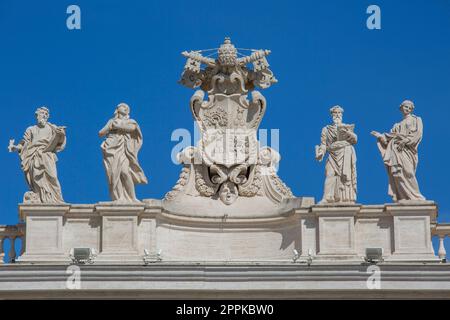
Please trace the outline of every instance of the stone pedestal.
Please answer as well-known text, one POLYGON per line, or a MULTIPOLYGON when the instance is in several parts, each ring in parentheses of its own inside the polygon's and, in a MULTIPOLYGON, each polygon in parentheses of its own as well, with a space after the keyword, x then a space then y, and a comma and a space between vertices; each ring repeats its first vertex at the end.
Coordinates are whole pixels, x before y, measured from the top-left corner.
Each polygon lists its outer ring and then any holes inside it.
POLYGON ((436 259, 431 240, 431 230, 430 226, 433 219, 437 214, 435 205, 432 204, 428 205, 390 205, 386 207, 386 211, 393 216, 394 240, 394 248, 393 253, 389 260, 403 260, 412 261, 423 260, 427 261, 436 259))
POLYGON ((70 211, 70 205, 66 204, 58 205, 26 205, 24 204, 19 206, 19 213, 21 220, 25 221, 26 229, 26 245, 24 254, 18 258, 18 262, 56 262, 68 260, 68 252, 64 249, 63 236, 68 237, 71 232, 64 228, 64 216, 70 211))
POLYGON ((115 205, 111 203, 101 203, 94 205, 20 205, 20 214, 26 225, 26 252, 17 260, 22 263, 68 263, 70 248, 86 247, 95 249, 98 253, 94 264, 143 264, 145 253, 152 255, 159 253, 163 262, 288 262, 297 259, 302 263, 308 260, 335 263, 341 261, 363 263, 366 248, 383 247, 385 261, 439 262, 439 258, 435 256, 431 242, 431 228, 436 223, 437 207, 433 204, 397 205, 390 204, 373 206, 355 205, 330 206, 314 205, 314 201, 303 198, 285 203, 280 210, 270 215, 255 217, 248 215, 196 217, 177 215, 167 211, 160 200, 147 200, 141 204, 125 205, 115 205))
POLYGON ((337 206, 333 207, 327 206, 317 206, 312 208, 312 213, 314 213, 316 217, 318 225, 318 248, 317 257, 321 259, 331 259, 335 258, 340 259, 344 258, 346 259, 353 258, 357 259, 356 253, 355 236, 355 215, 360 211, 360 206, 337 206))

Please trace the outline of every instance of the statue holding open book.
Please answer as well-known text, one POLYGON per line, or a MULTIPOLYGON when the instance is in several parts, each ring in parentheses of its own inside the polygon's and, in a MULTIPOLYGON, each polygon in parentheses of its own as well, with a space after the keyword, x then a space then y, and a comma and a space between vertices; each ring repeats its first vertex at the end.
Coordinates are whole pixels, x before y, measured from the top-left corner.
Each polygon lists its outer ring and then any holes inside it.
POLYGON ((328 153, 325 169, 325 179, 323 199, 318 204, 335 203, 352 203, 356 202, 357 184, 356 157, 356 153, 353 146, 357 141, 357 136, 354 132, 354 124, 349 125, 342 122, 344 109, 339 106, 335 106, 330 109, 333 124, 325 126, 322 130, 321 139, 321 144, 315 147, 316 159, 321 162, 328 153))

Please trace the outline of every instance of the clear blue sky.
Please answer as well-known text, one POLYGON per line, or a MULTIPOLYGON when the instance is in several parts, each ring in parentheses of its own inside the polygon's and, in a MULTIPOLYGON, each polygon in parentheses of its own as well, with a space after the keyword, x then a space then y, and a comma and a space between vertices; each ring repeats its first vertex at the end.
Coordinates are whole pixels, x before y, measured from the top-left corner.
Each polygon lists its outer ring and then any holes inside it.
POLYGON ((68 141, 66 150, 59 154, 58 170, 65 200, 71 203, 93 203, 109 199, 98 132, 111 116, 116 105, 123 100, 131 106, 133 118, 139 122, 145 137, 139 159, 151 183, 137 188, 138 198, 161 198, 176 182, 180 168, 171 162, 171 151, 176 142, 171 142, 171 133, 178 128, 194 129, 188 103, 193 91, 177 83, 185 62, 180 52, 193 49, 215 48, 229 35, 237 47, 272 49, 269 62, 279 82, 263 92, 269 104, 261 128, 280 130, 280 152, 282 156, 279 174, 297 196, 322 197, 324 164, 314 162, 314 145, 319 142, 321 128, 330 121, 328 109, 336 103, 345 108, 344 122, 355 123, 359 141, 356 147, 358 159, 358 202, 365 204, 382 204, 390 201, 387 191, 387 177, 373 137, 368 133, 372 130, 385 131, 401 118, 398 107, 405 98, 416 103, 416 113, 424 120, 424 138, 420 148, 418 178, 423 194, 439 204, 441 221, 450 220, 449 180, 450 58, 450 0, 417 1, 409 0, 370 1, 358 0, 334 1, 228 1, 221 3, 210 1, 47 1, 0 0, 0 95, 2 119, 0 163, 2 183, 0 187, 1 224, 17 223, 17 206, 27 188, 17 155, 7 153, 9 138, 20 139, 25 129, 34 122, 34 109, 45 104, 51 109, 51 122, 67 126, 68 141), (72 3, 81 7, 81 30, 67 30, 66 25, 66 9, 72 3), (381 7, 381 30, 368 30, 366 9, 372 3, 381 7))

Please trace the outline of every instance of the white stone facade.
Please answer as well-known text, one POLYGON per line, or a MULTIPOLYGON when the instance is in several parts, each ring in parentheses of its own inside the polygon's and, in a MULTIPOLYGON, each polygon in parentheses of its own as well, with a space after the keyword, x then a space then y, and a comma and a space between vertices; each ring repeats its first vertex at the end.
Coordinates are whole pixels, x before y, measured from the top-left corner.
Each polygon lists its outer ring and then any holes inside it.
POLYGON ((319 261, 364 261, 365 248, 382 247, 385 261, 440 262, 434 252, 431 241, 431 230, 436 224, 437 208, 435 204, 409 205, 388 204, 375 206, 356 205, 334 206, 312 205, 307 197, 296 202, 297 206, 283 213, 261 218, 193 217, 174 215, 164 209, 164 203, 157 200, 149 200, 141 204, 120 205, 107 203, 92 205, 48 205, 20 204, 20 215, 26 226, 26 241, 24 254, 17 260, 22 263, 68 263, 70 249, 80 247, 93 248, 98 254, 94 264, 130 264, 143 262, 144 250, 154 254, 159 252, 163 262, 272 262, 291 261, 297 251, 300 261, 310 258, 319 261))

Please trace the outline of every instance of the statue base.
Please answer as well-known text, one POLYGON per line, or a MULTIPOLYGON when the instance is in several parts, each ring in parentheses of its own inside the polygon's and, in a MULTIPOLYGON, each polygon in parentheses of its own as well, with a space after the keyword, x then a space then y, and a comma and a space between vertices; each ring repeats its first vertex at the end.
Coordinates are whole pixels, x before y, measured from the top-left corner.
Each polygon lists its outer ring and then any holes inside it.
POLYGON ((392 204, 376 205, 318 206, 311 198, 297 198, 282 203, 276 212, 255 218, 250 210, 247 214, 227 214, 213 210, 202 216, 181 215, 170 211, 161 200, 147 200, 142 203, 124 204, 102 203, 94 205, 61 205, 23 204, 19 205, 20 217, 26 224, 24 254, 17 259, 17 263, 70 263, 69 251, 73 248, 92 248, 98 253, 93 264, 142 264, 154 257, 159 257, 154 261, 175 262, 277 262, 283 261, 364 262, 366 248, 383 248, 383 259, 387 262, 440 262, 433 250, 431 240, 431 230, 436 223, 437 207, 434 203, 427 203, 411 205, 392 204))

